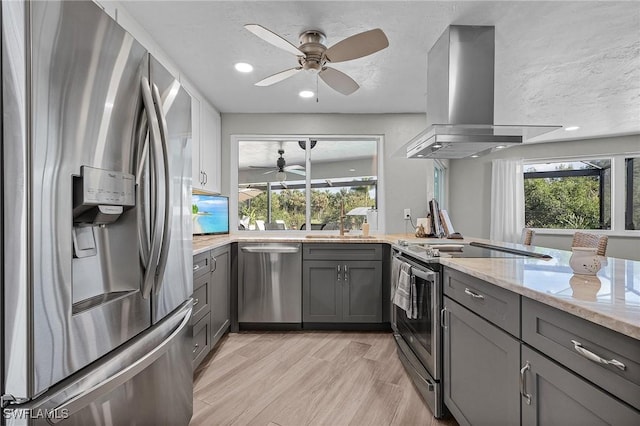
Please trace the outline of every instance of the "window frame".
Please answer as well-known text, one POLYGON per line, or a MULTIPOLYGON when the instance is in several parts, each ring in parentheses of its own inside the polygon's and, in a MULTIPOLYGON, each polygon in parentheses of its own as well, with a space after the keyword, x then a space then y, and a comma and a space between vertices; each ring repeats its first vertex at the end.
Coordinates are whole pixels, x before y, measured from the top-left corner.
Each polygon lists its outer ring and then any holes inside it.
MULTIPOLYGON (((611 161, 611 225, 610 229, 594 229, 590 230, 604 235, 620 237, 628 237, 635 238, 640 236, 640 230, 625 230, 626 176, 626 170, 625 159, 632 157, 640 157, 640 152, 623 152, 625 153, 582 155, 578 156, 554 157, 527 158, 523 160, 524 166, 548 162, 575 162, 606 159, 611 161)), ((571 229, 567 228, 563 229, 551 228, 533 228, 536 234, 545 235, 571 235, 578 231, 586 231, 583 229, 571 229)))
MULTIPOLYGON (((306 135, 295 134, 264 135, 250 134, 230 135, 230 154, 229 185, 230 191, 229 196, 230 204, 229 211, 230 233, 235 234, 243 232, 238 230, 238 176, 239 142, 244 141, 257 141, 305 140, 309 142, 313 140, 342 140, 347 141, 368 140, 376 142, 376 206, 378 213, 378 227, 375 233, 385 233, 385 216, 384 164, 384 135, 340 135, 334 134, 328 135, 304 134, 306 135)), ((311 179, 305 179, 306 209, 305 222, 310 224, 311 206, 311 179)), ((311 144, 307 142, 306 149, 307 153, 305 167, 308 171, 312 166, 309 154, 311 144)), ((306 234, 310 232, 306 230, 295 230, 291 229, 279 232, 306 234)), ((253 231, 252 235, 262 232, 272 234, 276 231, 253 231)))

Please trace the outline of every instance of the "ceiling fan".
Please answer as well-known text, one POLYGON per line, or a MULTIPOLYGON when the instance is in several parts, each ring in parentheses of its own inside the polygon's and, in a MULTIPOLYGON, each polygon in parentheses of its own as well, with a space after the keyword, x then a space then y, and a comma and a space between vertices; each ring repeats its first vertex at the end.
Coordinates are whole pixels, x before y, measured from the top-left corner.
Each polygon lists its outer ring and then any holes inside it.
POLYGON ((268 86, 284 80, 304 70, 318 75, 331 88, 345 95, 350 95, 358 89, 359 85, 348 75, 334 68, 327 66, 327 64, 347 61, 367 56, 388 47, 389 43, 385 33, 380 29, 369 30, 349 37, 328 48, 325 46, 326 38, 322 32, 316 30, 306 31, 299 35, 299 48, 285 39, 264 27, 257 24, 248 24, 243 26, 252 33, 273 45, 289 52, 297 56, 299 66, 285 70, 270 76, 256 83, 257 86, 268 86))
POLYGON ((272 169, 262 174, 267 174, 276 173, 276 180, 281 182, 285 181, 287 177, 287 173, 298 174, 296 175, 306 176, 306 173, 304 167, 300 165, 293 165, 287 166, 286 161, 283 156, 285 152, 281 147, 278 151, 279 157, 276 163, 276 167, 250 166, 248 167, 255 169, 272 169))

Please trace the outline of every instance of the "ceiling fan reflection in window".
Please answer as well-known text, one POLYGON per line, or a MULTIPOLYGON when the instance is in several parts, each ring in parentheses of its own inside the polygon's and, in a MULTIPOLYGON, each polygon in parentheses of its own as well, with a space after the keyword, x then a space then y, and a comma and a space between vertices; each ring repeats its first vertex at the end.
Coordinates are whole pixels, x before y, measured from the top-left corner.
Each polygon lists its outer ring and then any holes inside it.
POLYGON ((248 166, 253 169, 271 169, 262 174, 266 175, 272 173, 276 173, 275 177, 277 181, 282 182, 286 181, 287 177, 287 173, 295 174, 302 176, 306 176, 305 168, 300 165, 291 165, 287 166, 286 161, 284 157, 285 152, 283 148, 279 148, 278 151, 279 157, 276 162, 276 167, 248 166))
POLYGON ((317 75, 331 88, 345 95, 349 95, 358 90, 359 86, 353 79, 346 74, 334 68, 327 66, 327 64, 348 61, 370 55, 388 47, 389 43, 385 33, 380 29, 369 30, 349 37, 328 48, 325 46, 326 38, 322 32, 316 30, 306 31, 299 35, 299 46, 297 47, 285 39, 264 27, 257 24, 246 24, 245 28, 254 34, 272 45, 296 55, 298 59, 298 66, 280 72, 270 76, 256 83, 257 86, 268 86, 284 80, 304 70, 317 75))

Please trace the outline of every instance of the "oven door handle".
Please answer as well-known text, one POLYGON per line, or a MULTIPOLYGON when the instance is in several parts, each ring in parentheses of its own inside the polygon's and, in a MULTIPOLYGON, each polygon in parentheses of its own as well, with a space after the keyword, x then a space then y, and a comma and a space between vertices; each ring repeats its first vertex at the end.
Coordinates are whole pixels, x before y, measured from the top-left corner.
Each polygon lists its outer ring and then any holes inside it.
POLYGON ((429 270, 424 267, 419 265, 403 256, 398 255, 394 255, 394 257, 403 262, 405 262, 412 266, 411 273, 414 275, 427 281, 433 282, 436 280, 437 272, 429 270))

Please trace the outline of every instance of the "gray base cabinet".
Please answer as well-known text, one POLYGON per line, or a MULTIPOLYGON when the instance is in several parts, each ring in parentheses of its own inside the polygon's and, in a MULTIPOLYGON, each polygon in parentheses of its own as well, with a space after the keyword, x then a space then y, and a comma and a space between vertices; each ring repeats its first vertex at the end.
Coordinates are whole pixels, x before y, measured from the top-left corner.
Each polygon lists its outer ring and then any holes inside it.
POLYGON ((382 265, 380 261, 305 261, 303 265, 303 321, 312 323, 327 322, 377 323, 382 321, 382 265))
POLYGON ((562 311, 514 294, 506 295, 504 290, 470 276, 447 268, 445 272, 443 323, 444 345, 444 402, 460 424, 589 425, 605 424, 620 425, 640 425, 640 412, 637 406, 640 377, 640 342, 562 311))
POLYGON ((193 369, 195 370, 206 356, 211 348, 211 276, 210 272, 211 268, 211 260, 208 251, 194 256, 193 261, 193 285, 194 291, 192 295, 193 301, 193 309, 191 321, 193 325, 192 354, 193 352, 193 369))
POLYGON ((312 323, 382 323, 382 246, 378 244, 305 244, 303 248, 303 310, 303 322, 312 323))
POLYGON ((211 325, 212 335, 211 341, 213 347, 216 344, 228 329, 230 325, 230 250, 228 245, 211 251, 211 287, 212 285, 211 298, 212 321, 211 325))
POLYGON ((523 376, 522 401, 522 425, 606 425, 640 425, 640 414, 636 411, 580 377, 527 347, 523 344, 522 349, 523 376))
POLYGON ((193 259, 193 272, 194 282, 192 323, 193 327, 193 365, 194 371, 228 329, 230 324, 230 254, 229 246, 225 246, 196 255, 193 259))
POLYGON ((515 425, 520 423, 519 371, 520 367, 520 345, 519 341, 500 329, 449 298, 444 297, 445 316, 444 321, 444 402, 460 424, 502 424, 515 425))

